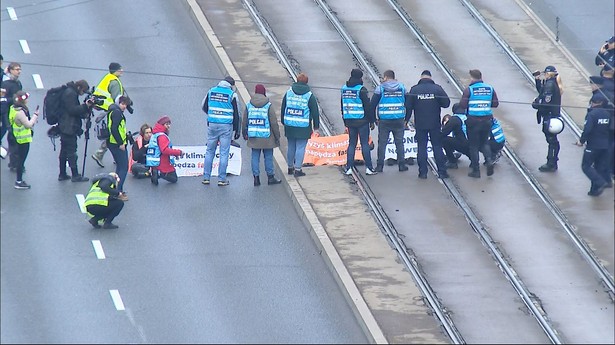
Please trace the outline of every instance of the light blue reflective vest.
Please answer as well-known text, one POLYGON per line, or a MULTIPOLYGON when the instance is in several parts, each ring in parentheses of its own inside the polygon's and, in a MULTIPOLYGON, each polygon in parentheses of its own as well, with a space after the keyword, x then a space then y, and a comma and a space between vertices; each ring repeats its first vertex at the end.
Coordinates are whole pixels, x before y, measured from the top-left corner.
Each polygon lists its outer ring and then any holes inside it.
MULTIPOLYGON (((158 144, 158 137, 162 135, 166 136, 169 140, 169 147, 173 147, 169 137, 163 132, 159 132, 152 135, 150 139, 148 148, 146 152, 146 166, 151 167, 158 167, 160 164, 160 157, 162 153, 158 144)), ((170 159, 171 164, 174 164, 174 159, 172 156, 170 159)))
POLYGON ((269 102, 262 107, 256 107, 250 103, 246 104, 247 110, 247 114, 248 122, 247 127, 248 137, 253 138, 266 138, 270 137, 270 125, 269 118, 268 114, 271 103, 269 102))
POLYGON ((491 130, 494 140, 498 143, 503 143, 505 140, 505 138, 502 127, 497 119, 493 118, 491 130))
POLYGON ((492 110, 491 106, 493 93, 493 88, 489 85, 482 82, 478 82, 469 86, 470 93, 468 107, 468 115, 475 116, 488 116, 492 115, 492 110))
POLYGON ((309 127, 310 113, 309 107, 308 105, 312 92, 310 91, 302 95, 298 95, 293 92, 292 88, 287 91, 286 96, 286 106, 284 114, 284 124, 288 126, 295 127, 309 127))
POLYGON ((467 116, 464 114, 453 114, 453 116, 460 118, 462 125, 462 130, 464 134, 466 137, 467 139, 467 133, 466 124, 467 116))
POLYGON ((378 114, 380 119, 386 120, 401 119, 405 117, 406 110, 405 105, 405 87, 401 84, 399 84, 400 88, 395 91, 386 91, 382 85, 380 86, 381 98, 378 105, 378 114))
POLYGON ((233 107, 232 102, 234 93, 233 89, 218 86, 211 88, 208 94, 208 121, 212 123, 229 124, 233 123, 233 107))
POLYGON ((362 101, 360 98, 360 91, 363 86, 359 84, 353 87, 349 87, 345 85, 341 87, 342 111, 343 119, 362 119, 364 116, 364 110, 362 101))

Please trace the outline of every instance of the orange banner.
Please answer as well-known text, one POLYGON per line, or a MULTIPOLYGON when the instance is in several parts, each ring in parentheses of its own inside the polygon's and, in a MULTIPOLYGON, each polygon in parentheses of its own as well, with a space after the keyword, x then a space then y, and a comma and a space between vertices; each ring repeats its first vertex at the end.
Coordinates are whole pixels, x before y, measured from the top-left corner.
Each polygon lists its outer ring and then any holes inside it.
MULTIPOLYGON (((348 134, 339 134, 341 135, 323 137, 319 136, 313 136, 308 141, 305 152, 304 161, 304 165, 326 165, 328 164, 342 166, 346 164, 347 158, 347 151, 349 143, 349 138, 348 134)), ((358 142, 355 152, 355 160, 363 161, 360 144, 358 142)))

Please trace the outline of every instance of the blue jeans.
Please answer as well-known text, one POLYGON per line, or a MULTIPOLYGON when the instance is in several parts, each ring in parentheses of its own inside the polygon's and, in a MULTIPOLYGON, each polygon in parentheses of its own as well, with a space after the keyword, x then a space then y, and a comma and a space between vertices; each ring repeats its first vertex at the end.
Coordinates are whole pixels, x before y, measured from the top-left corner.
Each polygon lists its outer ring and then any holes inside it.
POLYGON ((262 150, 264 157, 265 170, 268 176, 273 176, 275 172, 273 164, 273 149, 254 149, 253 147, 252 151, 252 156, 251 164, 253 176, 259 176, 260 172, 259 166, 260 164, 260 154, 262 150))
POLYGON ((301 170, 304 158, 306 145, 307 145, 308 139, 287 138, 288 143, 287 156, 287 163, 289 168, 294 167, 295 170, 301 170))
POLYGON ((233 128, 232 124, 209 123, 208 130, 207 147, 204 162, 204 173, 203 179, 209 180, 211 177, 212 165, 218 141, 220 142, 220 163, 218 171, 218 177, 219 181, 225 181, 227 173, 226 172, 228 164, 229 154, 233 128))
POLYGON ((128 170, 128 155, 127 150, 122 151, 119 146, 114 144, 109 144, 108 149, 110 150, 114 160, 116 163, 116 172, 120 178, 120 181, 118 185, 118 190, 123 192, 123 187, 128 170))
POLYGON ((347 154, 347 160, 346 169, 350 169, 354 166, 356 147, 358 139, 360 140, 361 150, 366 167, 373 171, 371 155, 371 151, 369 147, 369 133, 370 135, 369 123, 367 123, 360 127, 348 127, 349 140, 349 144, 347 154))

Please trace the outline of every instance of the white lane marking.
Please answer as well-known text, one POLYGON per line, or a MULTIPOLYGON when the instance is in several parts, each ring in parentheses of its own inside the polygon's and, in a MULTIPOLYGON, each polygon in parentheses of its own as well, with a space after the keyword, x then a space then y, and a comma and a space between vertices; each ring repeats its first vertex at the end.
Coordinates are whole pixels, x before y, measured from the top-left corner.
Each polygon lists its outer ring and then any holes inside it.
POLYGON ((101 260, 106 258, 105 256, 101 242, 98 240, 92 240, 92 244, 97 257, 97 258, 101 260))
POLYGON ((32 76, 35 84, 38 90, 39 89, 44 89, 43 83, 40 75, 38 74, 33 74, 32 76))
POLYGON ((85 198, 83 194, 76 194, 76 198, 81 211, 81 212, 85 214, 87 212, 85 206, 84 207, 85 198))
POLYGON ((21 46, 24 53, 25 54, 31 54, 30 49, 26 40, 19 40, 21 46))
POLYGON ((17 20, 17 16, 15 11, 13 7, 7 7, 7 11, 9 15, 11 20, 17 20))
POLYGON ((125 308, 118 290, 109 290, 110 293, 115 306, 118 311, 126 310, 125 309, 125 308))

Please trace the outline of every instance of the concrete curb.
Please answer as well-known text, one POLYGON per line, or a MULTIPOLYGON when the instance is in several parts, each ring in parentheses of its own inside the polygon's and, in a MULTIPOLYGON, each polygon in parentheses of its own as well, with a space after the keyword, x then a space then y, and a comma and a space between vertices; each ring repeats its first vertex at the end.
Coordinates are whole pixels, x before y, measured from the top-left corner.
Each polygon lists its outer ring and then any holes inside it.
MULTIPOLYGON (((308 200, 300 185, 294 177, 290 178, 282 171, 283 178, 285 187, 292 199, 293 203, 303 222, 309 230, 312 238, 323 255, 328 266, 352 309, 354 314, 371 343, 386 344, 388 342, 381 329, 342 260, 308 200)), ((227 54, 219 41, 196 0, 185 0, 192 18, 201 30, 206 42, 210 43, 210 48, 218 58, 218 65, 236 80, 236 88, 243 102, 250 99, 250 95, 227 54)), ((283 155, 278 147, 274 151, 274 159, 279 168, 285 168, 287 165, 283 155)))

